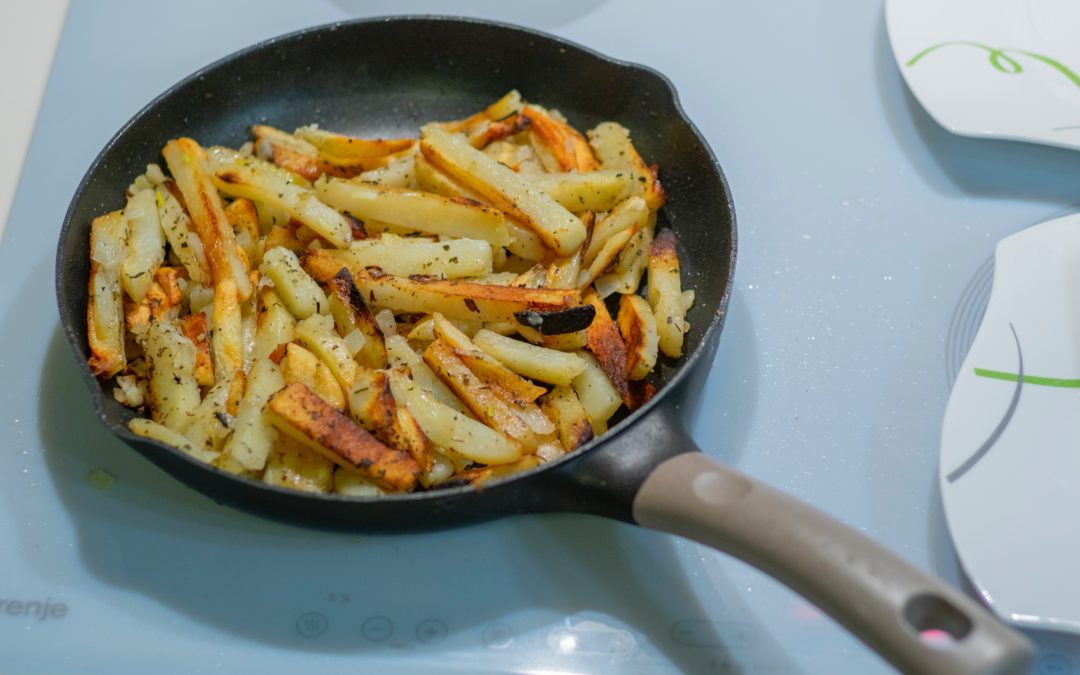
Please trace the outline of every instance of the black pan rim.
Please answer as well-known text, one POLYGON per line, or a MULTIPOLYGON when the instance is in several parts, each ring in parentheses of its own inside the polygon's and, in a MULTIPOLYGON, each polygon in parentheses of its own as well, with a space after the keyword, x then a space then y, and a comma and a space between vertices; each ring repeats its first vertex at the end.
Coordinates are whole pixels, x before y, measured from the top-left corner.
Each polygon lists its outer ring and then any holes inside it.
MULTIPOLYGON (((252 53, 343 28, 368 25, 433 22, 448 25, 471 24, 503 30, 549 42, 618 68, 644 74, 662 83, 677 117, 688 127, 709 157, 714 175, 726 197, 726 207, 731 216, 730 247, 726 257, 730 272, 716 310, 693 352, 683 356, 674 375, 650 401, 628 415, 606 433, 553 461, 482 485, 485 492, 497 490, 572 462, 624 434, 653 411, 688 376, 723 325, 733 285, 737 248, 737 221, 730 187, 712 148, 682 107, 676 88, 664 74, 648 66, 614 58, 569 40, 541 31, 509 23, 449 15, 389 15, 316 25, 266 39, 231 53, 204 66, 170 86, 137 111, 109 140, 91 163, 73 194, 59 234, 54 274, 56 298, 61 309, 67 302, 67 290, 61 280, 64 260, 63 246, 73 226, 74 212, 85 189, 112 147, 140 120, 150 113, 165 99, 212 71, 248 57, 252 53)), ((89 389, 97 416, 104 426, 128 444, 149 444, 242 485, 276 493, 286 498, 351 503, 393 503, 435 500, 476 493, 477 488, 467 485, 369 497, 352 497, 333 494, 305 493, 229 473, 190 457, 172 446, 134 434, 124 424, 116 424, 104 410, 105 387, 91 372, 83 354, 85 339, 68 321, 61 320, 62 328, 89 389)))

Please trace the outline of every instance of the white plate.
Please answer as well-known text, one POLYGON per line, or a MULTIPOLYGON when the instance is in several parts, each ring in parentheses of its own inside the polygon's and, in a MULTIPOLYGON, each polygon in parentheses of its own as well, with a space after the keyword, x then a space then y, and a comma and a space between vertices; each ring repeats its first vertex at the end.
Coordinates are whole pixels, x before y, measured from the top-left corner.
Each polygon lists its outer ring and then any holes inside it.
POLYGON ((952 390, 945 417, 940 452, 940 483, 947 521, 963 567, 983 598, 1002 618, 1018 625, 1080 633, 1080 577, 1076 557, 1080 550, 1076 524, 1080 518, 1080 214, 1074 213, 1031 227, 1000 241, 996 248, 993 289, 982 324, 952 390))
POLYGON ((940 125, 960 135, 1028 141, 1080 150, 1080 3, 1075 0, 886 0, 886 21, 893 52, 902 74, 917 100, 940 125))

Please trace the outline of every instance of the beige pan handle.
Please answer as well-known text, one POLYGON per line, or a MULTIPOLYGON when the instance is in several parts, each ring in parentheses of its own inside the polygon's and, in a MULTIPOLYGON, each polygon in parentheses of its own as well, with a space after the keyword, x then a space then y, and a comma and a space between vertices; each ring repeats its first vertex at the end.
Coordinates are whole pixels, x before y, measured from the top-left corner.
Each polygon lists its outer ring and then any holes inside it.
POLYGON ((818 510, 694 451, 663 461, 645 480, 633 502, 633 518, 642 526, 684 536, 728 553, 766 572, 816 604, 902 672, 932 675, 999 675, 1029 672, 1034 649, 1022 635, 996 620, 986 610, 960 592, 818 510), (932 630, 943 631, 953 638, 949 641, 923 639, 919 634, 932 630))

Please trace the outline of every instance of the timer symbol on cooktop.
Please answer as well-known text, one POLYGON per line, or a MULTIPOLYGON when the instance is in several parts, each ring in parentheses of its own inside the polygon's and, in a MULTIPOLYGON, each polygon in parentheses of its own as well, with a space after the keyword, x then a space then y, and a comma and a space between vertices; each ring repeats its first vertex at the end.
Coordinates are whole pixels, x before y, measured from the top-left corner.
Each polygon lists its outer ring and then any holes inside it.
POLYGON ((393 634, 393 624, 390 619, 384 616, 373 616, 364 621, 361 628, 363 636, 369 640, 377 642, 385 640, 393 634))
POLYGON ((314 638, 324 634, 328 627, 328 620, 326 616, 317 612, 309 612, 300 616, 297 621, 295 627, 297 633, 302 636, 310 638, 314 638))
POLYGON ((495 623, 486 627, 482 633, 482 639, 485 645, 491 649, 506 649, 513 643, 514 635, 510 627, 505 624, 495 623))
POLYGON ((447 636, 448 630, 447 626, 443 621, 436 619, 426 619, 418 624, 416 628, 416 637, 421 643, 430 644, 435 644, 440 642, 447 636))

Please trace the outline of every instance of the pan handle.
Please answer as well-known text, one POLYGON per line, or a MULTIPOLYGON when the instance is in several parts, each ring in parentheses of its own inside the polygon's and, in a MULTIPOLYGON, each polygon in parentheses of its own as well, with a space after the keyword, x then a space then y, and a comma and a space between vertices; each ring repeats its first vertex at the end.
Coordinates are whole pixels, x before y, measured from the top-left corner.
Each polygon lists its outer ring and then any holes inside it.
POLYGON ((764 571, 817 605, 904 673, 982 675, 1029 672, 1034 649, 1022 635, 999 622, 973 600, 824 513, 697 452, 686 452, 664 460, 647 475, 633 500, 633 519, 640 525, 693 539, 736 557, 764 571))

